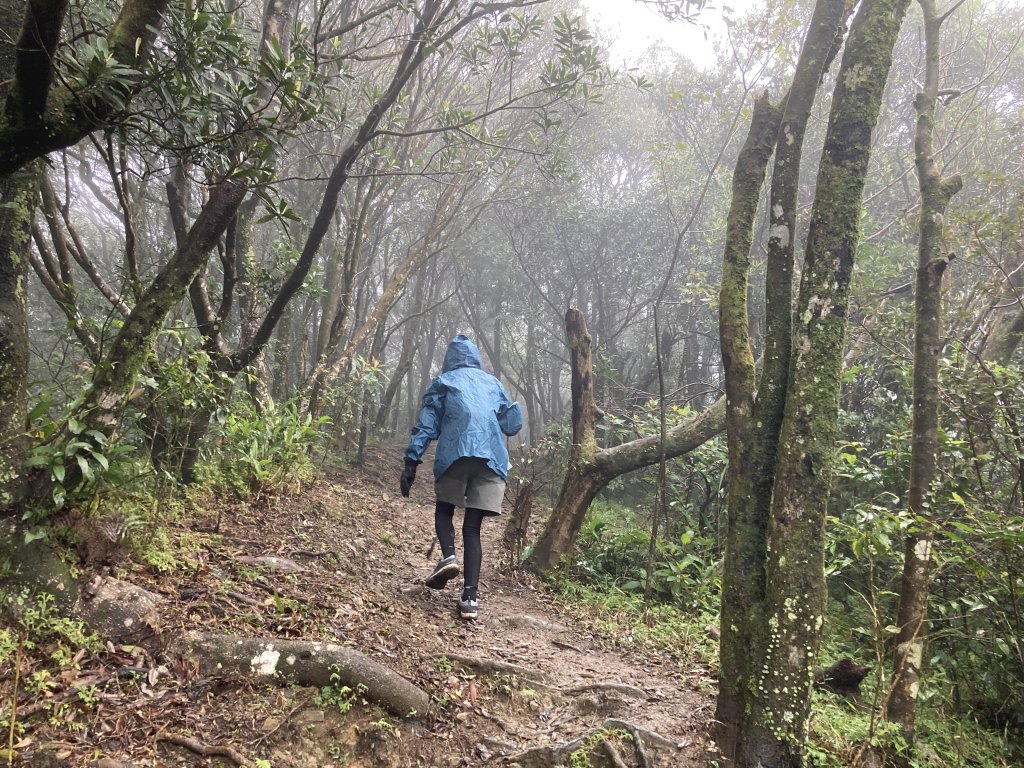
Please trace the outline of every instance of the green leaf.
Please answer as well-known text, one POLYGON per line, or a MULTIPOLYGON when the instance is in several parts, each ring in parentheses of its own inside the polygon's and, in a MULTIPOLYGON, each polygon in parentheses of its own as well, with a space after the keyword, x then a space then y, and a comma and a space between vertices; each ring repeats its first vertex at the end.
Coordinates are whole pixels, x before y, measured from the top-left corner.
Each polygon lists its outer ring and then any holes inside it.
POLYGON ((48 412, 53 400, 47 398, 43 398, 28 412, 28 420, 31 422, 41 417, 48 412))
POLYGON ((39 527, 27 530, 26 529, 24 536, 24 543, 29 544, 37 540, 41 540, 47 538, 47 529, 44 527, 39 527))
POLYGON ((94 473, 92 468, 87 459, 82 455, 78 454, 75 457, 77 463, 82 472, 84 478, 90 481, 94 480, 94 473))
POLYGON ((109 470, 109 463, 107 457, 103 454, 99 452, 95 451, 89 451, 99 465, 103 468, 104 472, 109 470))

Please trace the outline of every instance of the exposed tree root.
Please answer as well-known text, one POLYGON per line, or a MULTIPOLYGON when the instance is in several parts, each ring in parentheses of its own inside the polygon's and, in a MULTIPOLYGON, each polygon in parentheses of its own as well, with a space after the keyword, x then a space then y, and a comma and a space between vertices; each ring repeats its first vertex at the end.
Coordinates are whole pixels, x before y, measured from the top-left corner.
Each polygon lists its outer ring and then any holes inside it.
POLYGON ((609 718, 602 722, 600 727, 593 729, 571 741, 560 744, 535 747, 508 757, 506 762, 514 768, 554 768, 571 761, 574 754, 586 754, 590 764, 597 768, 604 766, 608 768, 632 768, 616 744, 613 733, 623 731, 628 732, 632 738, 631 745, 634 764, 640 768, 655 768, 647 749, 677 750, 678 745, 661 735, 622 720, 609 718))
POLYGON ((591 683, 567 689, 563 689, 563 693, 567 695, 577 695, 590 692, 614 692, 622 694, 638 699, 643 699, 647 697, 646 691, 634 686, 622 683, 612 682, 607 683, 591 683))
POLYGON ((542 671, 506 662, 478 658, 449 653, 444 656, 456 663, 460 664, 481 674, 489 674, 493 673, 514 675, 533 681, 547 682, 548 676, 542 671))
POLYGON ((281 684, 321 687, 336 684, 362 690, 366 698, 382 705, 400 717, 421 716, 427 712, 430 699, 426 692, 397 673, 381 665, 355 649, 329 643, 268 638, 227 636, 196 633, 187 633, 175 650, 183 656, 193 658, 203 675, 233 674, 261 678, 269 678, 281 684))
POLYGON ((612 742, 608 741, 602 741, 601 746, 604 750, 612 764, 613 768, 629 768, 612 742))
POLYGON ((226 745, 206 745, 193 738, 177 734, 161 734, 157 738, 162 741, 186 748, 204 757, 226 757, 240 767, 247 768, 254 765, 233 747, 226 745))
POLYGON ((653 731, 641 727, 623 720, 613 718, 609 718, 602 722, 602 727, 612 729, 620 728, 628 731, 634 735, 637 739, 638 743, 647 742, 647 746, 655 748, 660 748, 675 749, 679 748, 679 744, 653 731))

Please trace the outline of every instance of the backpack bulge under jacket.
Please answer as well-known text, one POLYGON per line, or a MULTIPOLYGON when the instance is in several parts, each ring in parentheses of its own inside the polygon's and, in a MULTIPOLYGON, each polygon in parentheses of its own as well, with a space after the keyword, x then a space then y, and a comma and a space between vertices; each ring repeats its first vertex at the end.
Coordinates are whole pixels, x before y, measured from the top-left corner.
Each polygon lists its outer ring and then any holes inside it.
POLYGON ((419 416, 404 456, 417 462, 421 460, 431 440, 437 440, 434 464, 435 481, 459 458, 474 457, 486 460, 489 467, 505 481, 508 475, 509 459, 504 437, 518 434, 523 422, 519 404, 511 401, 506 391, 498 379, 483 369, 479 350, 472 340, 460 334, 448 345, 441 373, 433 379, 423 395, 419 416))

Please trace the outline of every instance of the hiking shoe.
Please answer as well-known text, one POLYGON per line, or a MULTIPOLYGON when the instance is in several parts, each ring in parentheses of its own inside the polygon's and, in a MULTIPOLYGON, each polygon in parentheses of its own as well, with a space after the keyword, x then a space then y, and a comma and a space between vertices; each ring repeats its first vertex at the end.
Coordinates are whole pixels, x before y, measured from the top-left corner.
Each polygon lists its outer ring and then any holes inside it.
POLYGON ((478 612, 478 600, 474 598, 468 598, 458 600, 458 608, 459 614, 462 619, 476 619, 478 612))
POLYGON ((433 589, 439 590, 444 588, 448 581, 459 575, 460 569, 454 554, 438 561, 437 565, 432 573, 424 582, 426 587, 433 589))

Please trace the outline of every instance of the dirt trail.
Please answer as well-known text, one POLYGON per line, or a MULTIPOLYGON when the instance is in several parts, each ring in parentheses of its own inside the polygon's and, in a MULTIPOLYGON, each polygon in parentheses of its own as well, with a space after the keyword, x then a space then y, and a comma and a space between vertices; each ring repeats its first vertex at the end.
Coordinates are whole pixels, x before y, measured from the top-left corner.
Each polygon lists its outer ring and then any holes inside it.
MULTIPOLYGON (((438 765, 496 765, 527 749, 567 743, 614 717, 658 733, 678 746, 649 758, 653 764, 678 766, 707 764, 706 728, 713 711, 705 670, 683 671, 672 658, 652 651, 642 655, 626 655, 608 649, 609 642, 559 612, 556 604, 530 577, 503 567, 500 540, 504 519, 486 519, 482 531, 485 557, 478 619, 469 623, 458 618, 455 607, 462 579, 452 580, 444 591, 430 590, 419 586, 440 553, 430 552, 433 539, 433 501, 429 472, 414 485, 410 500, 397 495, 398 460, 387 454, 378 454, 368 473, 350 473, 335 480, 342 510, 339 551, 355 550, 347 575, 363 570, 363 578, 346 584, 377 615, 378 661, 391 664, 435 695, 444 697, 446 686, 452 689, 449 708, 442 710, 437 736, 450 743, 441 748, 418 752, 438 765), (513 673, 483 674, 471 693, 464 676, 439 672, 438 657, 517 667, 513 673), (360 531, 345 545, 345 529, 360 531), (354 495, 366 500, 362 510, 354 495)), ((461 556, 460 512, 456 513, 457 542, 461 556)), ((404 750, 398 763, 413 756, 404 750)))
MULTIPOLYGON (((165 740, 168 733, 184 734, 205 745, 230 744, 246 757, 268 759, 272 768, 311 768, 322 766, 600 766, 707 766, 709 754, 706 734, 713 707, 707 671, 682 669, 678 660, 667 654, 616 651, 612 642, 559 611, 556 603, 531 577, 500 567, 503 519, 484 521, 484 564, 477 621, 460 620, 454 608, 461 579, 436 592, 420 586, 438 556, 426 557, 433 538, 433 502, 429 477, 418 480, 408 501, 397 494, 398 456, 379 451, 364 471, 345 471, 293 497, 273 501, 260 509, 224 509, 222 537, 206 541, 192 553, 192 566, 171 579, 136 567, 127 577, 165 597, 166 636, 185 630, 323 640, 351 645, 425 689, 437 703, 430 717, 404 723, 356 699, 350 711, 308 689, 282 690, 195 677, 185 665, 156 657, 166 668, 139 689, 124 688, 105 697, 77 731, 48 726, 35 735, 59 743, 72 766, 87 754, 114 757, 136 766, 231 765, 165 740), (271 567, 259 558, 273 555, 301 568, 271 567), (624 735, 629 725, 640 728, 641 750, 624 735)), ((123 659, 129 651, 117 647, 111 655, 123 659)))

